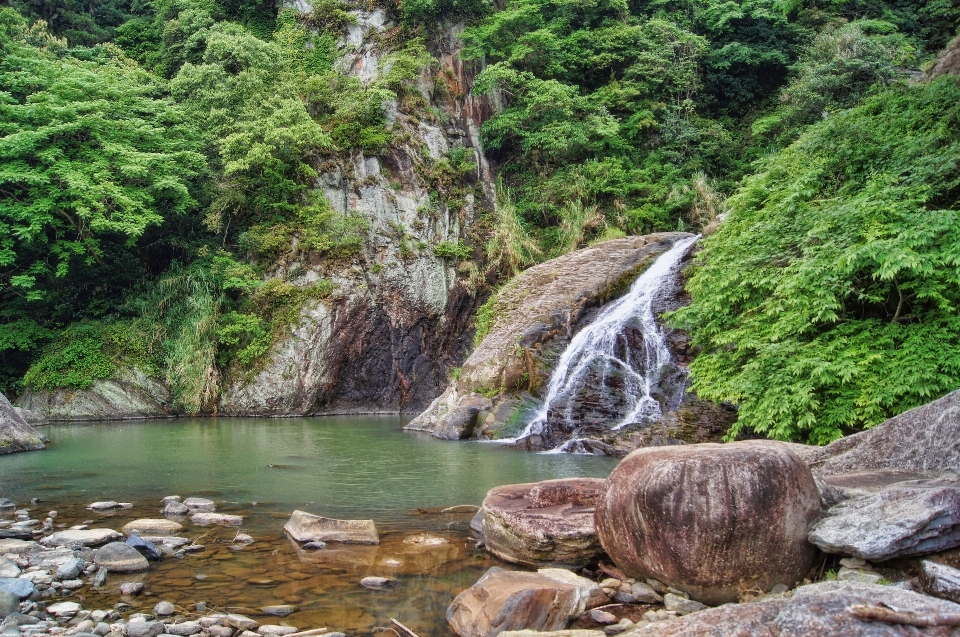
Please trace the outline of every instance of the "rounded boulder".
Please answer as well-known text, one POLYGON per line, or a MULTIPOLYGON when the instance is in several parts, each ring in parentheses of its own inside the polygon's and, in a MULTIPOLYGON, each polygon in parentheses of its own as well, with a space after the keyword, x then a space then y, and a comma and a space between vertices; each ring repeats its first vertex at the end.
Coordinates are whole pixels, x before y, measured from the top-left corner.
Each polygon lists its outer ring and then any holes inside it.
POLYGON ((692 598, 712 605, 736 601, 746 591, 768 591, 778 584, 793 585, 806 577, 818 551, 806 538, 820 511, 819 493, 809 468, 784 445, 763 440, 724 444, 704 444, 637 449, 626 457, 612 472, 597 503, 595 518, 598 537, 609 556, 627 575, 641 579, 653 578, 689 593, 692 598))

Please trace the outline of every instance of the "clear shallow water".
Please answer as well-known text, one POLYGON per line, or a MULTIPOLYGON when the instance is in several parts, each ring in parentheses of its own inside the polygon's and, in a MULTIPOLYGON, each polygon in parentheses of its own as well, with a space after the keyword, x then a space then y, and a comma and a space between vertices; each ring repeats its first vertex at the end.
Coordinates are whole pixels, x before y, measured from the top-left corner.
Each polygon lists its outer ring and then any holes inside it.
MULTIPOLYGON (((23 506, 34 496, 42 501, 30 513, 41 521, 50 509, 58 509, 57 523, 69 525, 92 521, 91 527, 119 528, 133 519, 158 516, 163 495, 200 495, 217 501, 218 511, 244 515, 243 530, 258 541, 239 552, 230 546, 236 529, 195 527, 185 520, 182 536, 199 539, 208 550, 179 559, 166 558, 147 575, 111 576, 101 590, 79 589, 87 608, 109 608, 119 601, 119 582, 144 580, 147 595, 123 600, 146 611, 163 598, 188 611, 195 601, 252 612, 267 604, 288 603, 299 609, 283 621, 302 629, 324 626, 354 634, 369 634, 395 617, 423 635, 449 635, 443 616, 448 603, 496 561, 467 541, 470 513, 444 514, 439 509, 460 504, 479 504, 492 486, 572 476, 607 477, 617 460, 590 456, 532 454, 476 442, 446 442, 400 429, 410 418, 370 416, 283 419, 195 419, 50 426, 42 429, 52 442, 46 451, 0 457, 0 494, 23 506), (280 529, 294 508, 332 517, 374 519, 382 536, 380 547, 339 546, 334 550, 306 553, 285 537, 280 529), (92 513, 83 507, 97 499, 134 502, 134 509, 105 515, 92 513), (392 577, 396 583, 386 591, 370 591, 359 586, 359 579, 370 574, 392 577), (449 540, 440 547, 418 544, 415 537, 423 532, 449 540)), ((277 618, 256 617, 263 623, 278 623, 277 618)))

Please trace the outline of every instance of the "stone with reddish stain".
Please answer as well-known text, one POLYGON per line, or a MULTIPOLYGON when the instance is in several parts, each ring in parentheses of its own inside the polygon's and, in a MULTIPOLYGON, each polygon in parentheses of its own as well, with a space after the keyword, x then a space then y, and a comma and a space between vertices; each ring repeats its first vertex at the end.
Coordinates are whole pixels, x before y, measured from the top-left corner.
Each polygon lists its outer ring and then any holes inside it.
POLYGON ((712 605, 735 601, 746 590, 769 590, 778 584, 793 585, 805 577, 817 552, 806 538, 820 511, 819 491, 808 467, 784 445, 761 440, 726 444, 710 444, 640 449, 630 454, 612 471, 596 509, 597 532, 605 551, 623 572, 638 579, 653 578, 690 594, 693 599, 712 605))
POLYGON ((507 561, 532 566, 559 566, 573 568, 581 567, 602 555, 603 551, 594 526, 594 509, 605 480, 591 478, 573 478, 497 487, 489 491, 482 505, 485 547, 496 556, 507 561))
POLYGON ((446 613, 447 624, 461 637, 494 637, 504 631, 520 630, 553 631, 565 628, 569 622, 591 608, 607 603, 609 599, 594 582, 563 569, 540 569, 537 573, 508 571, 492 566, 476 584, 456 597, 446 613))

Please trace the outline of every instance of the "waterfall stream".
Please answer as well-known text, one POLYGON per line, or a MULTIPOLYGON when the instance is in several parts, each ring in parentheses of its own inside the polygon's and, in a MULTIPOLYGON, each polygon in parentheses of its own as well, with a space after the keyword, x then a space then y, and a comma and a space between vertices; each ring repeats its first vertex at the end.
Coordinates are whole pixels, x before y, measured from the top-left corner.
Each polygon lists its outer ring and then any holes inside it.
MULTIPOLYGON (((544 401, 528 425, 517 437, 500 442, 513 443, 544 432, 549 425, 549 419, 559 417, 572 428, 574 399, 589 372, 601 377, 605 387, 609 378, 616 375, 623 388, 626 409, 610 430, 618 430, 631 423, 657 421, 661 415, 661 405, 651 393, 657 386, 664 368, 670 361, 670 354, 663 331, 654 318, 653 305, 665 283, 693 244, 699 239, 699 235, 678 241, 670 250, 660 255, 653 264, 638 277, 626 295, 604 307, 593 322, 575 335, 561 356, 550 379, 544 401), (632 325, 642 333, 643 341, 642 351, 633 352, 626 341, 624 330, 632 325)), ((550 451, 556 453, 581 451, 578 438, 574 437, 550 451)))

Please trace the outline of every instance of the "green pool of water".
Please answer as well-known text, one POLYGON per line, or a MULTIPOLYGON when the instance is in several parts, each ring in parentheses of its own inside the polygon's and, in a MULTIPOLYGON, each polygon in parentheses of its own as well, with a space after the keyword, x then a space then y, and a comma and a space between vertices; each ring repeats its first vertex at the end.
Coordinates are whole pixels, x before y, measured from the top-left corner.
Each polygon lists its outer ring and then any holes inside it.
MULTIPOLYGON (((0 457, 0 494, 23 506, 33 497, 42 501, 29 509, 42 520, 50 509, 58 510, 57 524, 117 528, 138 517, 158 517, 161 497, 200 495, 218 502, 220 512, 244 515, 243 530, 258 541, 240 551, 230 544, 236 529, 195 527, 186 519, 181 535, 199 540, 208 550, 179 559, 166 558, 148 574, 110 577, 103 589, 79 589, 87 608, 107 608, 119 601, 119 582, 137 579, 145 582, 147 594, 126 601, 139 610, 149 610, 159 599, 169 599, 188 614, 196 601, 253 613, 263 605, 292 603, 298 611, 283 620, 302 629, 324 626, 354 634, 371 634, 395 617, 423 635, 448 635, 443 614, 451 599, 497 561, 468 542, 469 513, 440 513, 447 506, 480 503, 488 489, 498 485, 574 476, 606 477, 616 463, 614 459, 583 456, 530 454, 487 443, 438 441, 426 435, 401 431, 408 418, 373 416, 280 419, 193 419, 49 426, 42 429, 51 441, 48 450, 0 457), (345 547, 336 551, 305 553, 283 535, 281 528, 293 509, 339 518, 373 518, 383 541, 377 548, 345 547), (96 500, 133 502, 133 510, 96 515, 83 507, 96 500), (370 574, 391 577, 395 582, 388 590, 372 591, 359 587, 359 579, 370 574), (443 545, 417 543, 417 535, 425 533, 449 540, 443 545)), ((263 623, 278 623, 276 619, 257 617, 263 623)))

